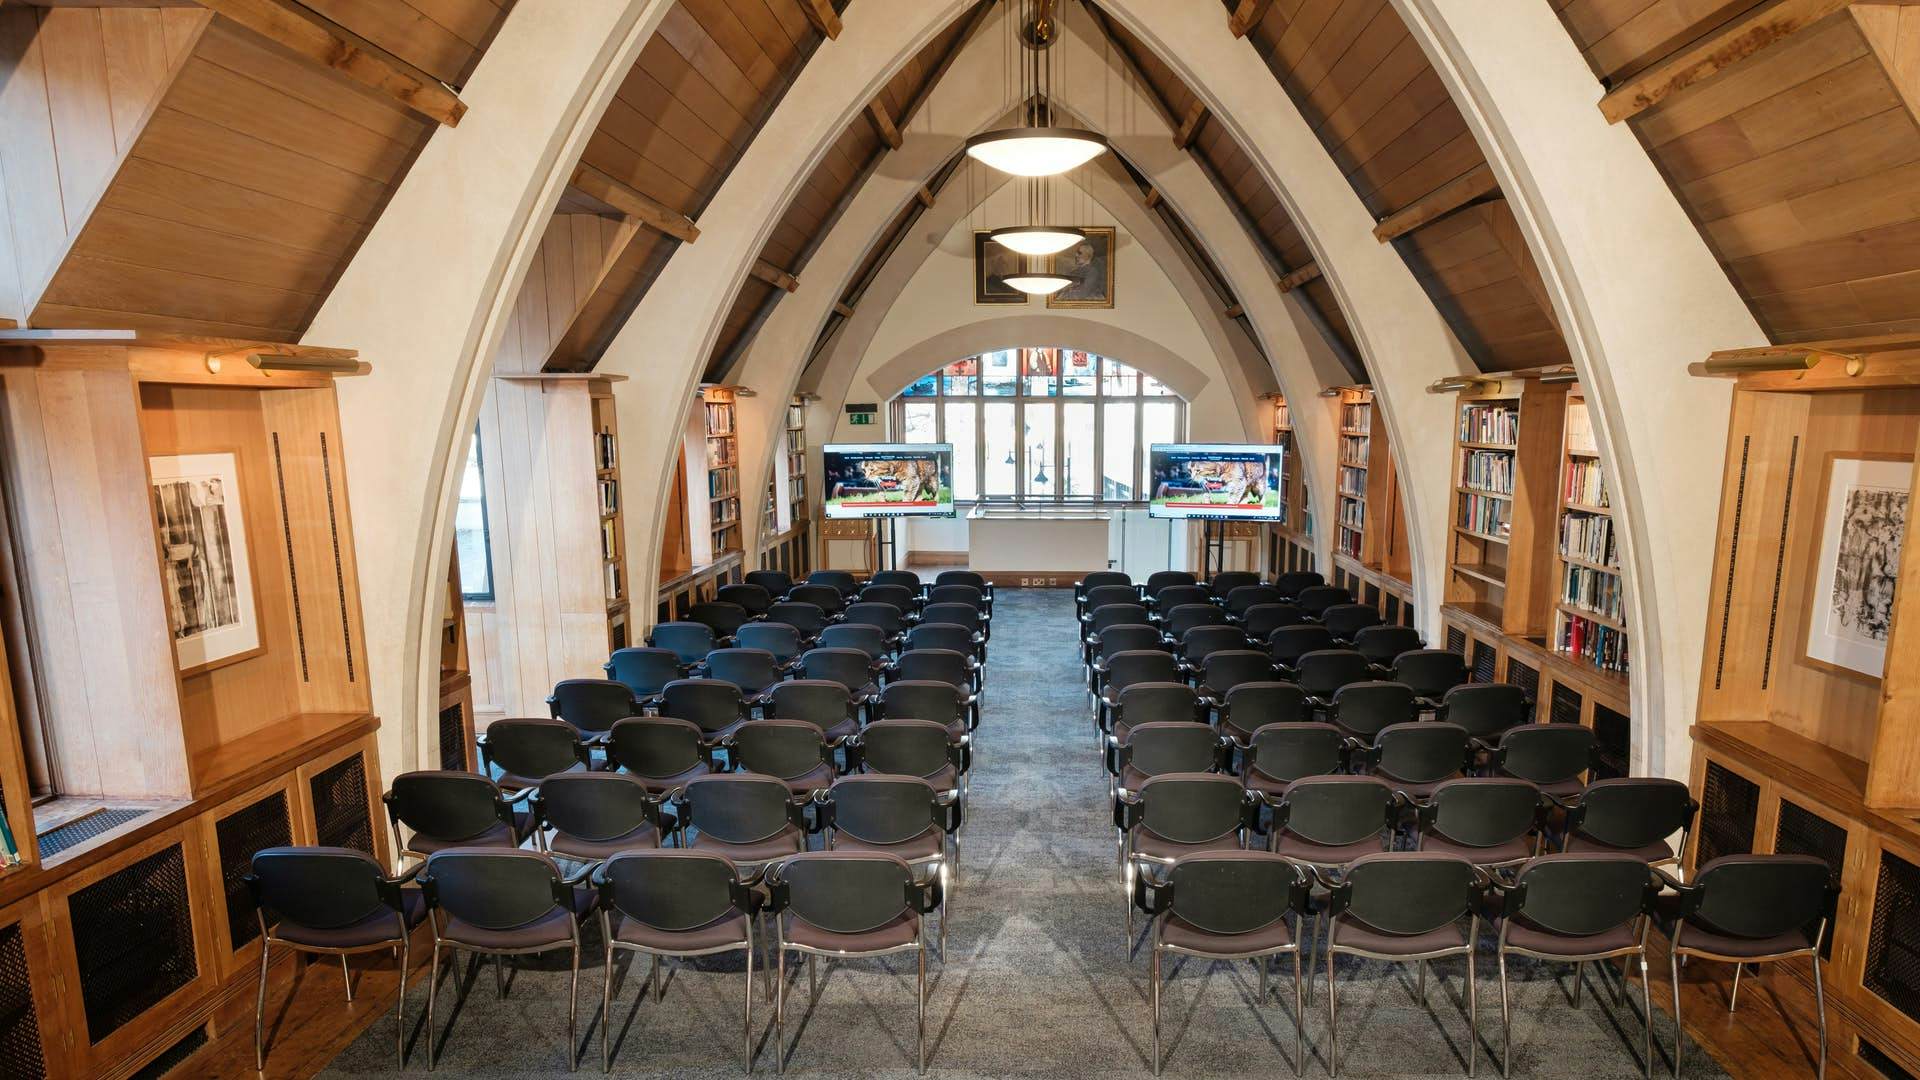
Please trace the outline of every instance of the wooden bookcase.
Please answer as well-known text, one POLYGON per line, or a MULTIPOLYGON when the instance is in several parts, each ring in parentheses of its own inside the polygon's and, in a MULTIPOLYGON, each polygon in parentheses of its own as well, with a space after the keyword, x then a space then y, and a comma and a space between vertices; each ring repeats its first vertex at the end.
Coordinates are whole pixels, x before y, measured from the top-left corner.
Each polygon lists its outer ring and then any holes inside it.
POLYGON ((1515 636, 1533 636, 1547 633, 1555 581, 1550 538, 1556 531, 1565 386, 1525 377, 1485 381, 1460 397, 1456 409, 1452 476, 1453 498, 1445 604, 1515 636))
POLYGON ((1551 640, 1554 650, 1573 661, 1590 664, 1606 672, 1626 673, 1630 658, 1626 624, 1624 588, 1615 542, 1609 494, 1584 394, 1576 385, 1567 395, 1555 557, 1559 587, 1555 599, 1551 640))
POLYGON ((807 500, 807 465, 806 402, 797 396, 787 404, 785 424, 785 463, 787 490, 788 529, 804 526, 810 522, 807 500))
POLYGON ((1349 589, 1358 601, 1378 608, 1389 622, 1411 624, 1413 617, 1410 580, 1410 555, 1396 471, 1386 427, 1370 387, 1351 387, 1339 390, 1339 451, 1337 499, 1340 505, 1330 582, 1349 589))
POLYGON ((601 554, 601 584, 606 607, 609 652, 630 645, 629 615, 631 608, 631 585, 626 553, 625 504, 619 464, 619 437, 612 383, 602 380, 590 384, 591 420, 593 432, 595 495, 601 554))
POLYGON ((1307 487, 1302 463, 1298 457, 1297 444, 1289 406, 1283 395, 1274 394, 1273 399, 1273 442, 1282 448, 1282 499, 1279 519, 1269 530, 1267 541, 1267 571, 1269 575, 1316 569, 1311 536, 1311 518, 1306 508, 1307 487))
POLYGON ((1334 554, 1358 561, 1364 559, 1368 503, 1368 473, 1372 459, 1372 395, 1370 391, 1359 389, 1342 389, 1339 410, 1336 511, 1334 517, 1334 554))
POLYGON ((739 553, 743 548, 742 500, 736 421, 735 388, 709 385, 701 390, 705 421, 707 510, 712 552, 716 557, 728 553, 739 553))

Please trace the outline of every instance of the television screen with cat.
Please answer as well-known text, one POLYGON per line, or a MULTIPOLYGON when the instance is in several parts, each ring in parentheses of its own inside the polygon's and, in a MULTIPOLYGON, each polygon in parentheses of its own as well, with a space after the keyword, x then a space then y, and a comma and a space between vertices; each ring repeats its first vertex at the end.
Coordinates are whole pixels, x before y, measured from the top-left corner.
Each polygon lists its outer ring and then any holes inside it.
POLYGON ((1281 507, 1282 447, 1271 445, 1217 444, 1151 444, 1149 467, 1149 516, 1153 518, 1278 521, 1281 507))
POLYGON ((952 444, 829 444, 823 447, 823 475, 826 519, 921 516, 950 517, 955 513, 952 486, 952 444))

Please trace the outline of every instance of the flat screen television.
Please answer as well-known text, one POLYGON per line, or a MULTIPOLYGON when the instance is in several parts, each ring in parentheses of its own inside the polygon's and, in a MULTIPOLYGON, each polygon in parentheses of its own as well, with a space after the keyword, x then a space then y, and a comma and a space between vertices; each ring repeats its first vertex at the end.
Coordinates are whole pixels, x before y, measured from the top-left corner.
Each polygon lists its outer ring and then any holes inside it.
POLYGON ((955 513, 952 486, 952 444, 828 444, 823 447, 825 518, 834 519, 923 516, 950 517, 955 513))
POLYGON ((1220 444, 1152 444, 1149 449, 1149 515, 1154 518, 1277 521, 1281 510, 1282 446, 1272 445, 1220 444))

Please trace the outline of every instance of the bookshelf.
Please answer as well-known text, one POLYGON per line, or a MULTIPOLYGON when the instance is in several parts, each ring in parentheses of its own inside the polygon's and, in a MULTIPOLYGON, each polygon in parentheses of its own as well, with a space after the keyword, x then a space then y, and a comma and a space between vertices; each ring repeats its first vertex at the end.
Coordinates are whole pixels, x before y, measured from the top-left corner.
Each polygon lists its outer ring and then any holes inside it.
POLYGON ((808 522, 808 512, 806 498, 806 472, 807 450, 805 401, 797 397, 789 401, 786 409, 785 430, 785 444, 787 489, 788 529, 798 528, 808 522))
POLYGON ((705 413, 707 508, 712 552, 716 555, 742 551, 742 497, 738 459, 738 441, 736 423, 736 393, 732 387, 710 386, 702 389, 701 398, 705 413))
POLYGON ((1274 394, 1273 407, 1272 443, 1282 448, 1282 495, 1279 519, 1268 532, 1268 567, 1271 574, 1316 568, 1311 539, 1311 520, 1305 505, 1307 488, 1288 403, 1282 395, 1274 394))
POLYGON ((1372 391, 1346 388, 1340 392, 1336 505, 1334 553, 1360 562, 1364 557, 1367 520, 1368 473, 1371 462, 1372 391))
POLYGON ((609 650, 621 648, 629 643, 630 582, 625 543, 624 498, 619 465, 619 438, 612 384, 595 381, 590 392, 590 410, 593 439, 593 461, 595 473, 595 501, 601 562, 601 589, 607 612, 609 650))
POLYGON ((1338 449, 1336 499, 1338 505, 1331 582, 1350 590, 1358 601, 1378 608, 1389 623, 1410 622, 1413 617, 1410 582, 1410 557, 1398 484, 1387 432, 1372 388, 1361 386, 1338 390, 1338 449))
POLYGON ((1557 572, 1547 542, 1556 532, 1565 386, 1532 378, 1509 377, 1485 382, 1459 398, 1456 413, 1446 604, 1475 616, 1501 633, 1533 637, 1548 632, 1557 572))
POLYGON ((1629 662, 1629 644, 1625 623, 1624 591, 1610 510, 1610 498, 1584 394, 1575 388, 1567 396, 1555 554, 1558 566, 1552 645, 1557 652, 1609 672, 1626 673, 1629 662))

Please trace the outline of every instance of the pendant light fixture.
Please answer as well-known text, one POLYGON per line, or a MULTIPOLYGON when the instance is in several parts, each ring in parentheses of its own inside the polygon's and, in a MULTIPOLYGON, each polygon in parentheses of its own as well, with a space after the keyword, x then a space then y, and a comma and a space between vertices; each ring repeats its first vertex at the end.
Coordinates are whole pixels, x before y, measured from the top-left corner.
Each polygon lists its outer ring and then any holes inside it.
POLYGON ((1047 272, 1023 270, 1019 273, 1005 276, 1001 280, 1008 286, 1029 295, 1044 296, 1053 294, 1072 284, 1074 279, 1068 276, 1047 272))
POLYGON ((1053 0, 1021 0, 1023 16, 1019 31, 1029 55, 1021 64, 1019 88, 1026 122, 1020 126, 983 133, 966 140, 965 153, 991 167, 1016 176, 1037 177, 1058 175, 1088 162, 1108 149, 1106 138, 1094 132, 1054 125, 1051 105, 1052 69, 1046 54, 1058 36, 1058 25, 1053 16, 1053 0))

